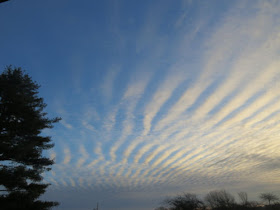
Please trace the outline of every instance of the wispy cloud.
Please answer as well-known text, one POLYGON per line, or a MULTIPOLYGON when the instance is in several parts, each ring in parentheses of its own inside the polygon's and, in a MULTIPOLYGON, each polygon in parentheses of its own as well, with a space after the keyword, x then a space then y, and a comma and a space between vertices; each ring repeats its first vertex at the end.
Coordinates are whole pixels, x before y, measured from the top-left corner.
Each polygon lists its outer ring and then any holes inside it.
POLYGON ((185 80, 186 76, 184 71, 185 69, 179 66, 175 66, 174 68, 170 69, 170 74, 166 76, 166 78, 164 82, 160 85, 155 93, 152 98, 150 103, 146 106, 144 114, 144 130, 143 135, 147 135, 149 132, 151 128, 152 124, 152 120, 153 120, 155 116, 163 105, 171 96, 176 87, 185 80))
POLYGON ((65 147, 63 150, 64 154, 64 157, 63 164, 67 165, 65 164, 68 164, 71 160, 71 153, 69 148, 65 147))
MULTIPOLYGON (((188 7, 193 3, 187 3, 184 11, 173 20, 179 39, 174 41, 167 36, 162 39, 170 42, 160 47, 160 42, 155 41, 160 32, 161 15, 165 14, 164 8, 158 18, 149 23, 150 15, 143 24, 143 28, 136 41, 136 53, 146 62, 133 64, 125 83, 121 91, 115 87, 120 67, 114 67, 105 77, 102 92, 103 100, 111 100, 106 107, 91 107, 84 108, 82 117, 79 121, 81 129, 86 133, 85 139, 76 144, 77 148, 69 144, 63 148, 62 167, 56 167, 54 177, 63 174, 63 179, 55 182, 50 178, 54 184, 74 187, 123 190, 154 190, 161 186, 200 188, 231 185, 229 183, 246 182, 248 175, 254 174, 257 182, 266 183, 265 176, 269 176, 279 186, 278 169, 274 169, 279 161, 279 149, 280 104, 279 83, 280 79, 279 62, 280 30, 277 9, 280 5, 275 2, 265 2, 258 1, 251 7, 247 1, 238 1, 221 15, 220 19, 210 26, 207 21, 195 20, 194 30, 184 30, 185 25, 188 21, 188 7), (166 59, 169 65, 161 66, 159 60, 166 59), (201 31, 208 32, 207 36, 201 36, 201 31), (198 46, 193 52, 190 46, 198 46), (170 56, 163 51, 171 50, 170 56), (189 56, 191 60, 183 60, 189 56), (81 173, 86 175, 81 178, 81 173)), ((62 124, 72 132, 74 127, 62 120, 62 124)), ((50 156, 60 158, 59 152, 55 151, 50 156)))
POLYGON ((103 161, 105 159, 102 149, 102 144, 99 142, 97 142, 95 147, 94 151, 97 156, 97 158, 92 161, 91 160, 91 164, 90 162, 87 167, 91 168, 95 166, 98 162, 103 161))
POLYGON ((69 123, 68 123, 64 120, 62 119, 60 122, 64 127, 68 129, 72 129, 74 127, 69 123))
POLYGON ((79 152, 81 156, 77 163, 77 168, 79 168, 89 159, 89 155, 84 146, 82 145, 80 145, 79 152))
POLYGON ((119 73, 121 69, 122 68, 118 65, 114 65, 111 67, 110 68, 105 77, 104 80, 101 85, 101 89, 104 97, 107 101, 111 100, 113 94, 114 88, 114 84, 116 77, 119 73))
POLYGON ((125 143, 129 135, 131 135, 134 128, 135 128, 134 115, 135 110, 136 106, 143 94, 146 88, 149 81, 150 75, 146 73, 146 79, 136 81, 133 79, 131 83, 128 86, 123 96, 121 103, 125 106, 126 110, 125 114, 125 118, 123 121, 123 126, 122 133, 119 139, 115 142, 111 148, 110 153, 110 155, 113 161, 116 159, 116 152, 120 147, 122 145, 125 143))

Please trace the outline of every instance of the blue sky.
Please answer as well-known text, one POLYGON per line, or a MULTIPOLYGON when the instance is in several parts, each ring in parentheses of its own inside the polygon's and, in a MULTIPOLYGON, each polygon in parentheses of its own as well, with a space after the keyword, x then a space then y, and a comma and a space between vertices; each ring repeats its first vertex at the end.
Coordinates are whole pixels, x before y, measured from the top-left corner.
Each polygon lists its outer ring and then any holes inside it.
POLYGON ((51 135, 56 146, 45 154, 56 161, 51 172, 45 174, 45 180, 52 184, 43 198, 60 201, 61 205, 57 209, 93 209, 98 201, 101 210, 122 209, 149 210, 159 205, 165 197, 184 192, 192 192, 202 196, 211 190, 225 189, 233 193, 247 191, 250 199, 255 200, 261 192, 272 192, 280 195, 280 151, 280 15, 280 1, 226 1, 218 0, 210 1, 172 0, 150 1, 85 1, 62 0, 58 1, 12 0, 0 5, 0 65, 2 69, 11 64, 24 69, 41 85, 40 94, 48 105, 46 109, 50 117, 59 116, 63 119, 51 130, 45 130, 43 135, 51 135))

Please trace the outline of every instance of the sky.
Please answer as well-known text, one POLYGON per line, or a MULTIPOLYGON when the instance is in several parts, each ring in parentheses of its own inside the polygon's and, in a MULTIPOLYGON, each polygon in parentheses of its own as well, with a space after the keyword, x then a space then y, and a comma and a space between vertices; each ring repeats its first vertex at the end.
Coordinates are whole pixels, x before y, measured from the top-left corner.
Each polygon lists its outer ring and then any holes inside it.
POLYGON ((234 1, 214 0, 210 1, 200 0, 140 0, 92 0, 75 1, 71 0, 11 0, 0 5, 0 72, 9 64, 23 69, 41 85, 39 93, 48 105, 45 110, 49 117, 63 117, 52 129, 44 130, 42 134, 51 136, 56 146, 43 154, 56 161, 51 171, 44 173, 44 181, 52 184, 42 199, 58 201, 61 205, 53 209, 85 210, 95 208, 98 201, 100 210, 151 210, 160 205, 164 198, 186 192, 195 193, 201 197, 212 190, 225 189, 235 195, 241 191, 247 192, 250 200, 257 200, 260 193, 271 192, 280 196, 280 14, 280 0, 238 0, 234 1))

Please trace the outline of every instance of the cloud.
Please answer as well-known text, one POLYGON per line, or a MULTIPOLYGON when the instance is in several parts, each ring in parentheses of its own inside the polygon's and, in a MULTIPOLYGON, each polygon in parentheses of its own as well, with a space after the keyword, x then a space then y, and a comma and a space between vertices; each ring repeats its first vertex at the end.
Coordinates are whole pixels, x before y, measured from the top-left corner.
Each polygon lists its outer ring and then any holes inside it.
POLYGON ((71 153, 69 148, 65 147, 63 150, 64 154, 64 158, 63 163, 64 165, 68 164, 71 160, 71 153))
POLYGON ((97 142, 95 147, 94 151, 97 156, 97 158, 93 160, 93 161, 88 164, 87 168, 94 168, 97 164, 98 163, 104 160, 105 159, 104 155, 102 151, 102 144, 101 142, 97 142))
POLYGON ((120 147, 122 145, 125 143, 129 135, 131 135, 135 127, 134 116, 135 109, 146 88, 149 81, 149 74, 145 74, 146 78, 142 80, 136 81, 132 79, 125 92, 122 98, 122 102, 121 103, 125 108, 126 112, 125 113, 125 117, 122 122, 122 127, 123 127, 121 136, 120 137, 113 145, 110 150, 110 155, 112 160, 115 161, 116 157, 116 152, 120 147))
POLYGON ((76 187, 75 181, 71 178, 70 177, 70 182, 72 187, 76 187))
POLYGON ((101 88, 104 97, 107 101, 111 100, 113 93, 114 88, 114 84, 115 80, 121 69, 122 68, 118 65, 112 65, 106 75, 103 82, 102 81, 101 88))
MULTIPOLYGON (((160 48, 154 41, 159 31, 158 24, 162 21, 158 19, 151 23, 146 22, 136 44, 136 53, 146 58, 145 62, 132 64, 125 80, 118 81, 118 71, 109 72, 106 77, 103 90, 104 100, 111 100, 113 95, 115 102, 100 108, 90 104, 83 111, 82 117, 79 121, 82 131, 86 134, 80 141, 62 148, 64 155, 59 167, 54 167, 55 174, 50 175, 49 180, 56 185, 116 192, 132 191, 159 192, 169 188, 173 192, 179 189, 192 189, 203 192, 209 189, 227 186, 240 186, 245 183, 251 186, 258 183, 263 183, 279 185, 277 165, 279 161, 279 149, 280 103, 279 87, 280 75, 279 69, 280 31, 277 20, 278 14, 272 3, 258 3, 248 7, 249 2, 240 1, 222 13, 220 18, 210 28, 207 21, 196 20, 194 30, 187 31, 183 29, 187 21, 187 11, 183 11, 174 21, 177 25, 178 40, 174 41, 166 37, 169 42, 160 48), (113 84, 126 81, 122 90, 117 89, 113 84), (166 60, 167 64, 159 64, 161 59, 166 60), (60 175, 63 180, 52 181, 60 175), (160 52, 153 57, 153 52, 160 52), (146 50, 155 47, 151 52, 146 50), (202 35, 206 30, 208 35, 202 35), (198 48, 192 50, 193 45, 198 48), (189 57, 189 61, 182 59, 189 57), (255 180, 250 179, 253 175, 255 180), (141 54, 147 52, 146 56, 141 54)), ((55 150, 50 156, 60 158, 59 152, 55 150)), ((70 124, 69 129, 75 130, 70 124)))
POLYGON ((72 125, 68 123, 64 120, 62 119, 60 122, 64 127, 68 129, 72 129, 74 127, 72 125))
POLYGON ((82 124, 84 128, 88 129, 88 130, 96 133, 97 131, 95 127, 93 126, 93 122, 97 122, 100 121, 100 117, 95 108, 90 105, 89 103, 85 108, 84 111, 83 116, 81 121, 81 125, 82 124))
POLYGON ((104 120, 103 124, 103 128, 104 127, 106 132, 110 133, 112 130, 116 122, 116 116, 118 112, 118 108, 116 107, 114 108, 109 112, 108 113, 104 120))
POLYGON ((55 160, 56 158, 56 153, 52 150, 50 153, 50 158, 51 160, 55 160))
POLYGON ((161 108, 164 104, 171 96, 176 87, 185 80, 186 76, 183 70, 184 68, 180 66, 174 66, 174 67, 170 69, 170 74, 167 75, 165 81, 163 81, 156 91, 152 98, 150 102, 146 107, 144 113, 144 128, 143 135, 147 135, 148 134, 150 130, 152 125, 151 126, 152 121, 161 108))
POLYGON ((77 168, 79 168, 89 159, 89 155, 86 150, 84 146, 85 145, 80 145, 79 151, 81 156, 82 157, 78 160, 77 164, 77 168))

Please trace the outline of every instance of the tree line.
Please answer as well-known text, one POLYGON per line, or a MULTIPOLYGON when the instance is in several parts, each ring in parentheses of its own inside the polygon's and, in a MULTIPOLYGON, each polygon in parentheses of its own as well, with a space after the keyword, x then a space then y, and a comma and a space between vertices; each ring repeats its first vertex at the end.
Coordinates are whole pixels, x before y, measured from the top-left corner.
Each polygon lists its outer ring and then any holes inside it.
POLYGON ((248 210, 246 209, 255 210, 265 210, 263 209, 272 210, 279 210, 280 206, 279 197, 272 193, 263 193, 258 196, 262 202, 252 201, 248 201, 248 194, 245 192, 241 192, 237 193, 239 202, 237 202, 234 196, 230 193, 225 190, 216 190, 214 191, 210 191, 203 199, 199 198, 196 194, 188 193, 170 198, 165 199, 162 206, 156 208, 155 210, 248 210))

